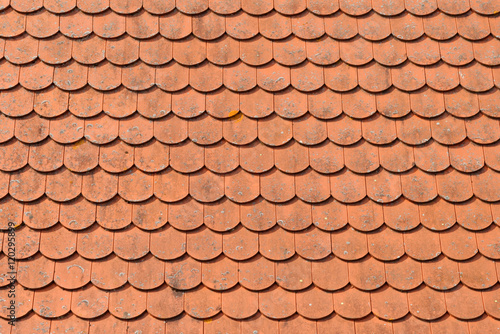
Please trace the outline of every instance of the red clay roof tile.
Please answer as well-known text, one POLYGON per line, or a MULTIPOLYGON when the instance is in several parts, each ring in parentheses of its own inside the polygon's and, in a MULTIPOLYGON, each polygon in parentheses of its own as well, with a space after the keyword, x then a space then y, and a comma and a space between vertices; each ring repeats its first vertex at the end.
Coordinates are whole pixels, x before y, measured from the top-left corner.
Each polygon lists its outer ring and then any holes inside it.
POLYGON ((54 299, 56 289, 73 298, 55 312, 63 316, 52 322, 53 332, 71 323, 74 328, 96 331, 114 329, 164 331, 199 330, 321 332, 331 325, 350 331, 404 332, 470 328, 471 332, 494 327, 497 259, 498 206, 496 144, 499 138, 496 47, 497 25, 493 6, 487 2, 388 2, 319 1, 273 2, 182 1, 178 3, 138 0, 122 4, 115 1, 13 2, 0 8, 5 23, 0 25, 0 68, 1 155, 0 166, 1 225, 11 221, 20 226, 18 233, 21 295, 36 302, 22 305, 20 326, 43 330, 52 315, 38 306, 54 299), (472 301, 465 307, 454 302, 458 297, 472 301), (247 297, 248 304, 232 301, 247 297))

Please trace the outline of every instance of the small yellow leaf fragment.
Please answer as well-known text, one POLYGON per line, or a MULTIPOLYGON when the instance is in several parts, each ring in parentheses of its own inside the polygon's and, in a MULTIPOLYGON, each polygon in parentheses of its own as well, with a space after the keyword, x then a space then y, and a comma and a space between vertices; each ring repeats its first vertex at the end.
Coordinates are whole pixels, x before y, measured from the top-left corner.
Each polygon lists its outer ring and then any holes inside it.
POLYGON ((85 139, 83 138, 79 140, 72 145, 73 148, 75 149, 80 146, 84 144, 85 143, 85 139))
POLYGON ((242 113, 239 112, 239 110, 231 110, 228 115, 232 121, 238 122, 241 121, 243 116, 242 113))

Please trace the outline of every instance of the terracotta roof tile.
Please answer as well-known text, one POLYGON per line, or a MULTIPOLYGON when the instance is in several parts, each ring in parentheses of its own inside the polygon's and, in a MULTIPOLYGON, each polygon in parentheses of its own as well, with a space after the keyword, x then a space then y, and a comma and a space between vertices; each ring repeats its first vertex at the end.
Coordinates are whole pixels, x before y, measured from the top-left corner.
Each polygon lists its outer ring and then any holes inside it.
POLYGON ((0 224, 5 230, 10 220, 17 225, 19 296, 30 302, 19 305, 17 331, 60 331, 69 325, 81 331, 176 332, 254 331, 330 333, 332 327, 344 332, 494 331, 498 313, 495 306, 498 276, 498 153, 498 32, 495 6, 487 1, 378 1, 257 1, 126 1, 20 1, 0 2, 0 183, 0 224))

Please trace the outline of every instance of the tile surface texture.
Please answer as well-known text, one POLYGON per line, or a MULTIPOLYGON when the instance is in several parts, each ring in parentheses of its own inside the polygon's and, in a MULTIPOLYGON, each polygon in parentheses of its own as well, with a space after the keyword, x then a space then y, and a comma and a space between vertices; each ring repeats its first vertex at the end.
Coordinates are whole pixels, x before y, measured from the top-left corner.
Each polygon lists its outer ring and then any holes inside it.
POLYGON ((492 0, 45 0, 0 0, 0 245, 0 333, 288 333, 481 333, 500 333, 500 2, 492 0), (7 223, 15 222, 17 271, 16 306, 18 322, 15 327, 8 326, 7 223))

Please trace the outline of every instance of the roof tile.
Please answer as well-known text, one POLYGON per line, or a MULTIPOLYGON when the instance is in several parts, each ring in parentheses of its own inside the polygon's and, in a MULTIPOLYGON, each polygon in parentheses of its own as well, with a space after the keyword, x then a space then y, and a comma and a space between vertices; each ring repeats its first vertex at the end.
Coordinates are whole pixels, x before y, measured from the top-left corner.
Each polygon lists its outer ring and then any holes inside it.
POLYGON ((274 260, 285 260, 291 258, 295 253, 294 237, 294 233, 286 230, 275 225, 272 229, 259 233, 259 250, 262 255, 269 259, 274 260))
POLYGON ((458 285, 455 289, 451 290, 445 292, 445 297, 447 304, 448 313, 460 319, 472 319, 478 317, 484 313, 484 307, 482 299, 480 295, 476 293, 472 290, 463 285, 458 285), (463 303, 458 303, 457 304, 458 300, 463 301, 463 303))
POLYGON ((350 283, 356 287, 363 290, 374 290, 380 288, 385 282, 384 264, 381 262, 370 256, 368 256, 358 261, 348 263, 350 280, 350 283))
POLYGON ((367 14, 357 19, 358 27, 359 34, 363 37, 368 40, 374 41, 383 40, 391 34, 391 30, 390 21, 388 17, 379 15, 375 11, 371 11, 367 14))
POLYGON ((314 14, 310 11, 304 11, 298 15, 292 17, 292 30, 295 35, 300 38, 308 40, 319 38, 325 34, 324 20, 323 18, 314 14))
MULTIPOLYGON (((440 42, 439 42, 424 35, 421 37, 413 41, 406 41, 407 56, 410 61, 415 64, 424 66, 434 64, 438 62, 442 58, 443 60, 447 59, 440 52, 440 42)), ((446 41, 442 41, 443 43, 446 41)))
POLYGON ((459 84, 459 77, 457 68, 450 66, 443 62, 440 62, 436 64, 425 68, 426 80, 428 86, 436 90, 441 91, 447 91, 457 87, 459 84))
POLYGON ((163 319, 172 318, 182 313, 183 309, 184 293, 173 289, 165 284, 156 290, 148 291, 147 296, 147 312, 153 316, 163 319), (164 304, 166 300, 169 303, 164 304))
POLYGON ((332 238, 332 250, 335 255, 343 260, 347 260, 351 261, 360 259, 364 257, 368 252, 367 239, 366 235, 360 232, 349 226, 346 227, 331 234, 332 238))
POLYGON ((432 202, 419 204, 420 214, 420 220, 423 225, 432 230, 445 230, 450 228, 455 224, 456 220, 455 206, 439 197, 432 202))
POLYGON ((14 0, 12 1, 11 2, 11 7, 20 12, 33 12, 43 7, 43 1, 39 0, 23 1, 14 0))
POLYGON ((73 289, 80 288, 86 285, 90 281, 91 275, 91 262, 75 254, 70 257, 57 262, 56 262, 55 266, 54 277, 54 282, 59 286, 65 289, 73 289))
POLYGON ((63 157, 64 147, 56 142, 51 140, 45 140, 45 141, 38 143, 35 145, 30 147, 30 154, 28 162, 30 166, 34 169, 38 171, 45 172, 53 171, 62 166, 63 162, 63 157))
POLYGON ((29 148, 30 147, 19 141, 14 139, 14 140, 4 143, 0 149, 0 155, 1 159, 0 168, 3 171, 12 171, 17 170, 23 167, 28 163, 28 158, 29 148), (5 157, 9 157, 8 159, 5 157))
POLYGON ((33 228, 41 229, 48 228, 56 224, 58 219, 59 213, 59 204, 50 200, 43 196, 40 200, 34 201, 30 203, 26 203, 24 207, 24 217, 23 222, 29 226, 33 228))
POLYGON ((288 318, 296 312, 295 293, 286 290, 281 288, 274 284, 272 287, 264 291, 259 293, 259 311, 269 318, 274 319, 281 319, 288 318))
MULTIPOLYGON (((323 318, 327 316, 333 312, 333 301, 332 294, 328 292, 324 291, 313 286, 313 287, 300 292, 296 294, 297 302, 297 311, 300 315, 305 317, 309 319, 318 319, 323 318)), ((299 327, 301 330, 306 328, 302 325, 299 327)), ((315 325, 315 322, 310 325, 315 325)))
POLYGON ((459 269, 462 274, 461 279, 462 283, 466 285, 471 288, 478 289, 482 290, 494 286, 497 281, 495 267, 495 263, 485 257, 481 256, 477 256, 467 261, 459 263, 459 269))
POLYGON ((42 11, 35 12, 26 16, 26 32, 32 36, 39 38, 44 38, 49 37, 53 35, 58 32, 59 28, 59 18, 54 14, 44 9, 40 10, 42 11))
POLYGON ((470 177, 468 174, 461 173, 452 168, 450 168, 445 171, 441 173, 436 175, 436 181, 439 195, 443 198, 448 201, 455 202, 462 202, 472 197, 473 193, 472 185, 470 177))
POLYGON ((425 320, 433 320, 438 319, 443 316, 446 312, 446 306, 445 297, 443 292, 437 291, 428 287, 424 284, 418 288, 408 293, 408 303, 410 312, 415 315, 419 318, 425 320))
POLYGON ((65 168, 62 168, 58 170, 47 175, 46 184, 46 195, 50 198, 57 201, 61 202, 65 202, 73 199, 79 196, 81 192, 82 179, 81 175, 76 174, 65 168))
POLYGON ((383 144, 387 144, 392 142, 397 138, 396 129, 396 122, 392 119, 383 116, 377 113, 367 119, 363 120, 362 124, 363 138, 369 142, 378 145, 383 144))
POLYGON ((237 284, 238 280, 238 263, 224 256, 219 257, 210 261, 202 263, 202 281, 205 287, 216 290, 225 290, 229 289, 233 287, 237 284))
MULTIPOLYGON (((94 331, 116 326, 133 330, 175 331, 178 326, 210 332, 218 328, 281 331, 324 331, 327 324, 358 331, 437 331, 468 324, 458 319, 473 319, 468 327, 491 323, 494 309, 496 243, 499 196, 494 149, 500 134, 497 130, 495 40, 496 25, 489 4, 449 3, 441 0, 421 6, 415 2, 378 3, 301 1, 292 3, 241 3, 223 1, 183 2, 177 4, 138 0, 124 4, 106 1, 67 2, 60 6, 49 0, 45 4, 19 3, 2 11, 9 23, 0 26, 2 67, 0 94, 2 156, 13 156, 0 163, 0 189, 3 222, 26 223, 17 232, 22 246, 16 255, 25 265, 26 298, 58 285, 74 295, 72 309, 51 326, 57 332, 66 321, 85 331, 91 318, 94 331), (347 273, 364 260, 380 272, 379 288, 366 285, 363 269, 358 276, 347 273), (484 302, 485 308, 448 307, 439 291, 484 302), (122 288, 113 294, 143 295, 141 302, 128 298, 123 310, 109 309, 107 290, 122 288), (244 296, 254 301, 231 309, 227 301, 244 296), (57 274, 55 285, 50 274, 43 278, 29 278, 32 270, 57 274), (85 310, 74 300, 100 300, 85 310), (404 302, 406 291, 423 293, 417 298, 404 302), (423 300, 436 294, 439 303, 432 305, 423 300), (171 300, 169 308, 159 308, 159 300, 171 300), (352 288, 374 289, 372 296, 352 288), (45 17, 54 17, 47 25, 39 26, 45 17), (230 289, 221 295, 208 289, 230 289), (232 275, 229 281, 224 276, 225 266, 232 275), (73 261, 85 270, 69 266, 73 261), (204 323, 194 318, 213 318, 204 323), (459 186, 467 191, 451 191, 459 186)), ((31 327, 43 330, 43 319, 26 303, 22 311, 31 327)))
MULTIPOLYGON (((174 204, 169 204, 169 216, 168 220, 171 225, 176 228, 182 230, 193 230, 199 227, 203 224, 203 208, 202 204, 196 201, 190 197, 174 204)), ((187 188, 186 193, 187 195, 187 188)))
MULTIPOLYGON (((161 259, 167 259, 169 260, 178 258, 183 255, 186 251, 186 233, 179 231, 172 227, 166 226, 165 228, 156 230, 151 233, 151 240, 150 249, 152 254, 161 259), (169 248, 164 246, 169 245, 169 248)), ((165 205, 158 200, 154 202, 160 205, 165 205)), ((166 205, 165 208, 166 211, 166 205)))
POLYGON ((64 13, 69 11, 76 7, 76 0, 72 0, 66 1, 62 3, 56 0, 48 0, 45 2, 44 0, 44 7, 48 10, 54 13, 64 13))
POLYGON ((470 11, 456 18, 458 32, 461 36, 471 40, 479 40, 484 38, 489 35, 490 31, 490 26, 487 17, 483 16, 479 14, 474 11, 470 11))
POLYGON ((225 175, 225 193, 226 197, 233 201, 240 203, 244 203, 249 202, 255 199, 259 196, 259 179, 257 175, 252 174, 248 173, 242 169, 237 169, 233 173, 225 175))
POLYGON ((495 13, 495 9, 498 7, 493 4, 491 4, 486 1, 482 0, 472 0, 471 3, 471 9, 472 9, 477 12, 486 15, 490 15, 495 13))
POLYGON ((12 222, 17 226, 21 225, 23 216, 23 209, 24 205, 14 200, 11 196, 7 196, 0 201, 3 207, 2 213, 1 211, 0 216, 2 218, 3 226, 9 226, 4 222, 12 222))
POLYGON ((246 229, 245 227, 238 227, 238 226, 227 234, 223 235, 223 250, 225 255, 231 259, 240 261, 248 259, 254 256, 258 251, 258 234, 246 229))
MULTIPOLYGON (((399 139, 406 144, 414 145, 418 145, 423 144, 427 142, 431 139, 431 122, 428 120, 413 114, 412 112, 405 117, 397 120, 396 124, 398 136, 399 139)), ((446 114, 443 118, 447 117, 446 114)))
POLYGON ((154 139, 142 145, 136 146, 134 148, 134 163, 136 167, 145 172, 158 172, 165 169, 169 164, 169 154, 170 146, 165 145, 155 139, 154 139))
POLYGON ((371 310, 370 294, 367 292, 359 290, 352 286, 348 286, 342 290, 340 290, 334 293, 334 308, 337 314, 345 318, 350 319, 358 319, 363 317, 369 314, 371 310))
POLYGON ((148 253, 148 255, 141 259, 129 263, 128 278, 128 282, 133 286, 138 289, 145 290, 150 290, 158 287, 164 283, 164 273, 163 262, 152 255, 148 253))
POLYGON ((246 261, 239 262, 239 284, 248 289, 260 291, 265 289, 271 286, 275 281, 275 271, 274 264, 270 261, 260 255, 257 255, 246 261))
MULTIPOLYGON (((385 271, 387 283, 392 287, 399 290, 412 290, 417 287, 420 286, 423 280, 422 275, 422 270, 420 262, 416 261, 410 257, 404 256, 397 260, 398 261, 390 262, 385 264, 385 271)), ((409 294, 407 298, 410 298, 409 294)))
POLYGON ((481 113, 480 113, 473 117, 465 120, 466 129, 468 138, 477 143, 482 144, 490 144, 496 142, 500 137, 500 125, 496 122, 481 113))
POLYGON ((311 208, 310 204, 304 202, 296 198, 295 198, 290 201, 285 203, 281 203, 276 205, 276 213, 277 223, 286 230, 299 231, 303 230, 308 227, 312 224, 311 212, 311 208))
POLYGON ((0 94, 0 109, 3 115, 14 117, 24 116, 28 114, 33 110, 34 104, 34 93, 25 89, 21 86, 16 86, 15 88, 8 90, 2 91, 0 94))
POLYGON ((87 64, 97 64, 105 58, 105 47, 106 41, 98 36, 93 34, 81 39, 75 41, 72 45, 72 58, 80 63, 87 64))
MULTIPOLYGON (((158 16, 149 14, 146 10, 141 10, 126 17, 126 32, 133 37, 138 39, 142 39, 149 38, 159 33, 159 20, 158 16)), ((143 4, 140 2, 139 6, 143 4)))
POLYGON ((341 228, 347 224, 347 209, 345 205, 339 202, 332 198, 330 198, 325 201, 321 203, 317 204, 313 204, 312 209, 313 224, 323 230, 330 231, 341 228))
POLYGON ((349 92, 342 94, 342 99, 343 109, 346 114, 351 117, 358 118, 366 118, 372 115, 376 112, 376 106, 375 95, 372 94, 361 89, 357 88, 349 92))
POLYGON ((20 333, 25 330, 31 331, 34 330, 50 331, 51 322, 49 319, 45 319, 33 312, 31 312, 26 316, 25 321, 21 322, 15 327, 8 327, 6 319, 4 324, 2 324, 2 328, 12 328, 12 332, 16 332, 20 333))
POLYGON ((166 322, 151 316, 146 312, 144 314, 138 317, 127 322, 128 333, 132 333, 144 327, 150 330, 154 333, 162 333, 165 329, 165 323, 166 322))
POLYGON ((7 8, 3 14, 5 19, 4 23, 0 27, 0 36, 5 37, 12 37, 17 36, 21 34, 25 31, 26 27, 26 15, 23 14, 16 11, 11 8, 7 8))
POLYGON ((109 10, 103 13, 91 16, 93 23, 92 28, 89 28, 89 32, 92 31, 97 35, 104 38, 113 38, 121 36, 125 33, 125 29, 126 17, 119 14, 111 10, 109 10))
POLYGON ((328 178, 318 173, 311 169, 307 169, 307 170, 300 174, 296 176, 296 193, 298 197, 304 201, 311 203, 318 203, 324 201, 330 197, 330 184, 328 178))
POLYGON ((458 285, 460 280, 459 277, 459 272, 458 263, 442 255, 437 258, 431 261, 422 263, 422 268, 424 277, 424 281, 426 285, 434 289, 439 290, 447 290, 452 288, 458 285))
POLYGON ((477 197, 485 201, 492 202, 498 201, 500 198, 499 190, 495 186, 500 178, 500 174, 486 167, 486 168, 481 169, 478 173, 471 176, 473 189, 477 197))
POLYGON ((402 234, 384 226, 382 226, 372 234, 368 234, 368 245, 369 253, 374 257, 379 260, 386 261, 395 260, 401 258, 404 254, 403 236, 402 234))
POLYGON ((299 255, 304 258, 310 260, 314 260, 323 259, 331 253, 331 244, 330 235, 326 232, 312 226, 295 234, 296 250, 299 255))
POLYGON ((114 232, 114 242, 113 249, 114 253, 123 259, 130 260, 135 260, 146 256, 149 251, 150 241, 150 234, 147 232, 139 229, 133 225, 129 225, 127 228, 114 232), (133 247, 128 247, 129 245, 133 245, 133 247))
POLYGON ((71 305, 71 311, 78 316, 85 318, 95 318, 105 313, 108 309, 109 297, 109 293, 105 291, 101 290, 97 288, 92 284, 88 284, 82 289, 75 290, 72 292, 71 305))
POLYGON ((259 30, 259 21, 257 17, 250 15, 243 11, 238 12, 233 14, 234 15, 227 16, 225 24, 225 32, 230 36, 236 39, 240 39, 242 40, 249 39, 257 35, 259 30))
POLYGON ((204 287, 199 287, 185 294, 185 309, 187 313, 196 318, 208 318, 213 316, 217 314, 221 311, 221 293, 210 290, 204 287), (204 296, 201 298, 199 297, 204 296))
POLYGON ((396 319, 401 319, 409 312, 408 307, 408 302, 406 293, 393 289, 388 286, 383 287, 383 288, 371 293, 372 310, 373 314, 377 316, 381 319, 391 320, 396 319))
POLYGON ((232 230, 233 228, 237 226, 240 220, 239 208, 238 204, 231 201, 226 198, 223 198, 213 203, 204 204, 204 225, 208 227, 213 230, 221 232, 232 230))
POLYGON ((312 261, 312 280, 315 285, 325 290, 334 291, 342 288, 349 283, 348 274, 348 264, 339 258, 331 255, 324 259, 317 261, 312 261), (327 266, 323 265, 326 263, 330 265, 327 266))
POLYGON ((499 292, 498 291, 499 286, 497 285, 495 286, 482 292, 484 307, 485 311, 491 316, 495 317, 496 319, 498 316, 498 308, 495 307, 496 304, 495 299, 495 294, 499 292))
MULTIPOLYGON (((412 230, 405 232, 404 237, 405 250, 406 254, 414 259, 422 261, 425 260, 430 260, 435 258, 441 254, 441 249, 440 242, 438 234, 428 229, 423 226, 420 226, 412 230)), ((424 275, 425 280, 426 275, 424 275)))
POLYGON ((59 217, 59 221, 62 225, 68 229, 76 230, 80 230, 85 229, 90 226, 95 222, 96 212, 96 205, 86 200, 83 196, 79 196, 78 198, 72 201, 61 203, 59 217))
POLYGON ((103 227, 111 230, 123 228, 129 225, 131 221, 131 217, 132 209, 131 205, 119 197, 116 197, 110 201, 100 205, 97 205, 96 214, 96 222, 103 227))
POLYGON ((14 64, 25 64, 30 62, 37 58, 38 48, 38 40, 28 35, 24 34, 18 38, 8 39, 5 42, 4 57, 10 62, 14 64))
POLYGON ((167 284, 176 290, 184 290, 191 289, 197 286, 201 283, 201 263, 190 257, 186 256, 179 259, 171 261, 165 262, 165 279, 167 284))
POLYGON ((240 205, 240 217, 242 225, 249 229, 253 231, 261 231, 269 229, 276 224, 275 209, 275 205, 272 203, 267 201, 261 197, 256 199, 256 200, 240 205))
POLYGON ((39 198, 43 195, 46 176, 42 174, 35 172, 32 168, 27 167, 19 171, 14 172, 11 176, 10 187, 9 192, 11 196, 20 201, 31 201, 35 200, 39 198))
MULTIPOLYGON (((18 277, 18 282, 24 287, 31 289, 35 289, 43 287, 48 285, 52 282, 54 278, 54 274, 55 262, 48 258, 38 253, 32 257, 27 260, 17 267, 18 277)), ((7 257, 2 257, 3 262, 7 263, 7 257)), ((5 284, 9 281, 5 280, 5 284)))
POLYGON ((361 37, 357 36, 347 41, 342 41, 340 44, 340 58, 344 61, 351 65, 357 66, 366 64, 373 59, 372 50, 370 46, 370 42, 361 37))
MULTIPOLYGON (((18 242, 21 247, 17 247, 15 251, 15 259, 25 259, 29 258, 38 252, 40 244, 40 231, 35 230, 26 225, 19 227, 16 231, 16 242, 18 242)), ((3 243, 3 253, 8 255, 8 243, 3 243)))
POLYGON ((369 143, 368 141, 362 140, 350 146, 344 148, 345 156, 345 164, 347 168, 356 173, 367 173, 371 172, 375 170, 379 167, 379 160, 378 147, 369 143))
POLYGON ((434 39, 441 40, 449 39, 458 33, 457 32, 456 21, 454 17, 446 14, 440 11, 436 11, 430 15, 424 17, 423 20, 424 28, 426 35, 434 39))
POLYGON ((407 41, 415 40, 424 34, 423 19, 419 16, 415 16, 408 12, 403 12, 402 14, 390 18, 392 34, 399 39, 407 41))
POLYGON ((287 201, 291 199, 295 196, 295 182, 293 176, 282 172, 277 169, 274 169, 262 175, 260 179, 261 195, 266 199, 270 201, 278 203, 282 203, 287 201))
POLYGON ((33 309, 36 313, 45 318, 54 318, 59 317, 69 312, 70 308, 71 300, 71 292, 62 289, 56 285, 51 285, 49 286, 38 290, 34 293, 33 300, 33 309))
POLYGON ((74 61, 72 61, 67 64, 55 68, 54 73, 54 84, 58 87, 64 90, 76 90, 84 87, 87 83, 88 67, 81 65, 74 61))
POLYGON ((114 11, 125 14, 130 14, 135 12, 139 10, 142 4, 142 0, 134 0, 129 2, 125 4, 123 4, 118 1, 114 0, 110 0, 110 6, 114 11))

